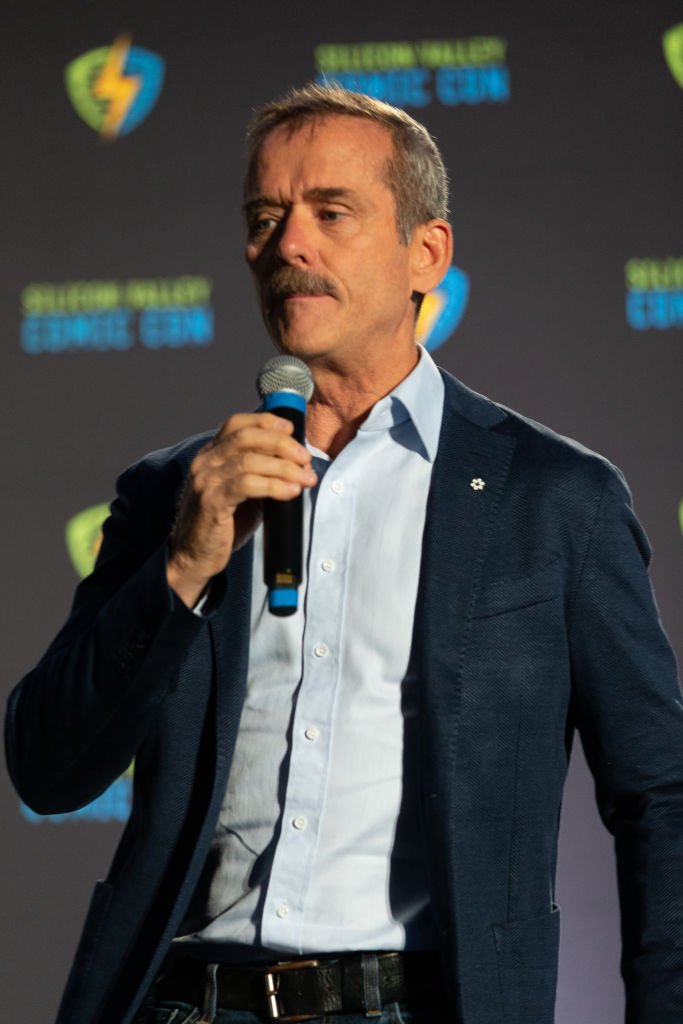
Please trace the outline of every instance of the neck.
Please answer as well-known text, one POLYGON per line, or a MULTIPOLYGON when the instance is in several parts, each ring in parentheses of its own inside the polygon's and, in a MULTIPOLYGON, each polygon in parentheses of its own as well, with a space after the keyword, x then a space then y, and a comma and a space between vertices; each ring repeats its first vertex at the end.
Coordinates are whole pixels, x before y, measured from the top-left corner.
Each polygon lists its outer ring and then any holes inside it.
POLYGON ((315 390, 307 410, 307 439, 314 446, 334 459, 353 438, 375 404, 393 390, 416 367, 419 357, 419 351, 416 346, 406 358, 389 366, 370 372, 366 367, 352 373, 340 373, 332 368, 311 366, 315 382, 315 390))

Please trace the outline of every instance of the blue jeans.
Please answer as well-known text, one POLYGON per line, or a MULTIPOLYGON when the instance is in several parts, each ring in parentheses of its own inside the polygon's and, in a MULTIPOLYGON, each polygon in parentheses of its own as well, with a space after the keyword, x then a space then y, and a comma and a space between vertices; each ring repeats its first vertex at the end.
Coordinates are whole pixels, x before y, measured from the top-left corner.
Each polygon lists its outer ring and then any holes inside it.
MULTIPOLYGON (((169 1002, 160 1004, 149 1011, 147 1016, 143 1018, 145 1024, 197 1024, 201 1021, 213 1024, 266 1024, 267 1019, 249 1011, 228 1009, 217 1009, 213 1018, 210 1013, 203 1016, 200 1008, 184 1003, 173 1003, 169 1002)), ((445 1013, 433 1010, 423 1012, 418 1008, 408 1008, 404 1003, 393 1003, 385 1006, 380 1017, 366 1017, 362 1013, 334 1014, 312 1020, 309 1024, 372 1024, 444 1024, 446 1018, 445 1013)))

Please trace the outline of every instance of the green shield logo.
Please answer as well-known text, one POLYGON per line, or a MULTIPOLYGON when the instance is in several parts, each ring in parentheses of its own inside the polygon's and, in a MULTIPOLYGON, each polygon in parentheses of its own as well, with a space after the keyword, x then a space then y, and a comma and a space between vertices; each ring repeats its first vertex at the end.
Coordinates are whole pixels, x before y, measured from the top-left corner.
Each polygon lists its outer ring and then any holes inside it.
POLYGON ((675 26, 667 30, 664 34, 662 40, 664 55, 672 75, 680 87, 683 88, 683 23, 675 26))
POLYGON ((146 118, 156 103, 163 85, 165 65, 160 56, 140 47, 132 47, 130 36, 119 36, 112 45, 94 49, 72 60, 65 69, 66 90, 74 108, 83 121, 105 138, 112 139, 130 132, 146 118))
POLYGON ((74 567, 81 578, 85 577, 92 572, 102 539, 102 525, 109 512, 109 506, 105 504, 99 504, 87 508, 76 514, 66 523, 65 532, 66 546, 74 567))

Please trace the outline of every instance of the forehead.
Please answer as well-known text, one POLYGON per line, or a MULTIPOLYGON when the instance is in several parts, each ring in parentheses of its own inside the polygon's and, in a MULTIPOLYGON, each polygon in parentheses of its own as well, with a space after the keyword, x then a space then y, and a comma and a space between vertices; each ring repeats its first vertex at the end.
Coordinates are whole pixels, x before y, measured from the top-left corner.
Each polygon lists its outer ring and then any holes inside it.
POLYGON ((389 128, 364 118, 345 115, 334 115, 307 120, 300 124, 285 123, 274 128, 264 139, 254 159, 247 181, 247 192, 302 182, 305 186, 334 187, 372 182, 385 184, 384 167, 394 154, 394 142, 389 128))

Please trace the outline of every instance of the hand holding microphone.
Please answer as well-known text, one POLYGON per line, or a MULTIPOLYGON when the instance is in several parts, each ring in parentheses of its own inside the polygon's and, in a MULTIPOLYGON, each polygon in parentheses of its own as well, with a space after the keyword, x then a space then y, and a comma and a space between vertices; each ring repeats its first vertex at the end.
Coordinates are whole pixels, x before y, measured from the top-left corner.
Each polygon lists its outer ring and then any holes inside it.
MULTIPOLYGON (((314 485, 317 479, 311 467, 311 456, 301 441, 295 439, 291 412, 284 417, 280 408, 279 413, 269 411, 238 414, 230 418, 192 461, 171 538, 167 570, 168 584, 189 608, 194 606, 212 578, 226 567, 232 553, 249 539, 260 522, 264 498, 273 505, 299 498, 304 488, 314 485)), ((261 370, 260 380, 273 362, 292 359, 308 376, 307 394, 312 393, 312 381, 306 365, 292 357, 277 357, 261 370)), ((295 391, 291 376, 276 384, 273 393, 295 391)))

